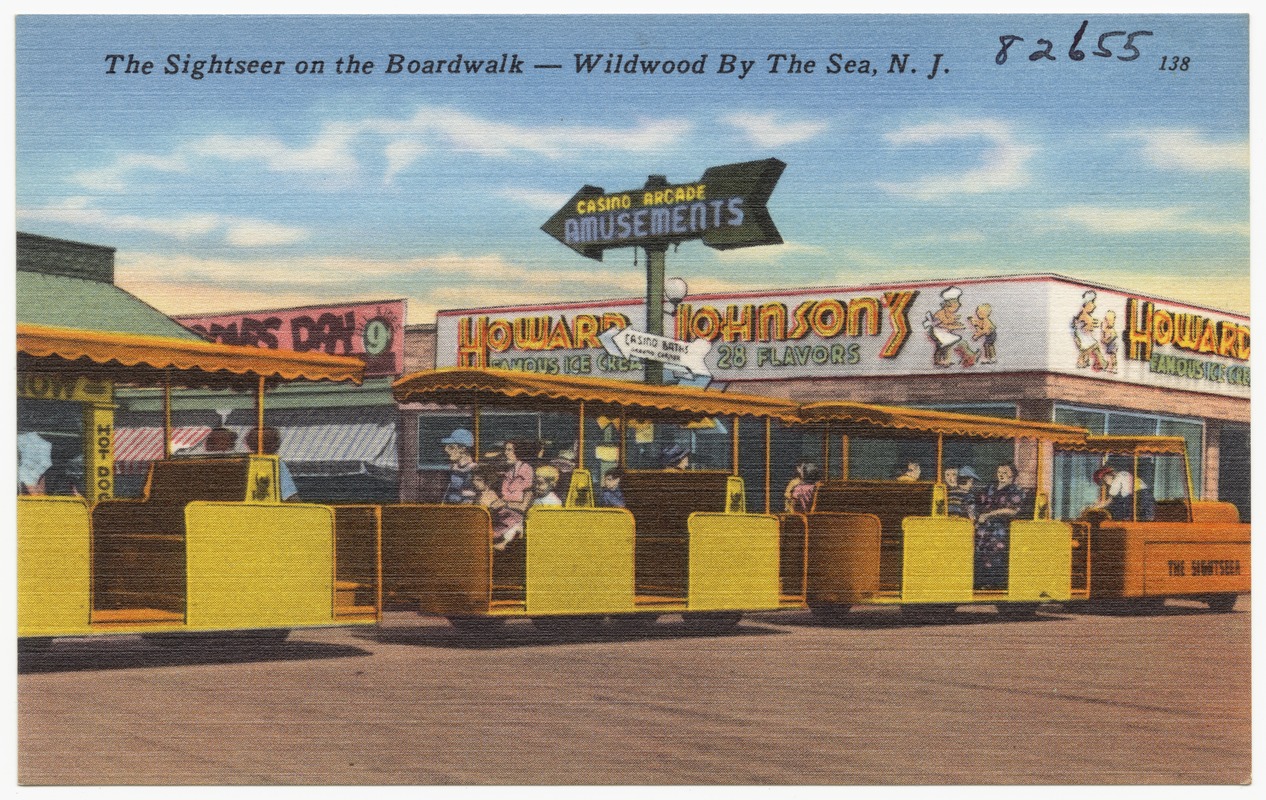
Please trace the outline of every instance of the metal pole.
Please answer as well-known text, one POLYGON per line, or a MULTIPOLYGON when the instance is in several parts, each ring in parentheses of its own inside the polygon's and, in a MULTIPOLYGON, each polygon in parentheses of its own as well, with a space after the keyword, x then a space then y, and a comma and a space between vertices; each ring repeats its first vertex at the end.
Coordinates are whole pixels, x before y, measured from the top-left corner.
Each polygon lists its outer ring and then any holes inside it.
POLYGON ((169 371, 164 371, 164 458, 170 458, 172 454, 172 397, 171 376, 169 371))
POLYGON ((257 429, 257 443, 256 452, 261 455, 265 453, 264 440, 264 428, 265 424, 264 407, 265 377, 261 375, 258 380, 258 385, 256 397, 257 429))
MULTIPOLYGON (((653 245, 645 248, 647 266, 646 323, 648 333, 659 336, 664 336, 663 319, 665 264, 667 245, 653 245)), ((644 363, 644 383, 648 385, 664 385, 662 362, 647 360, 644 363)), ((666 187, 669 183, 664 175, 649 175, 644 188, 648 190, 666 187)))

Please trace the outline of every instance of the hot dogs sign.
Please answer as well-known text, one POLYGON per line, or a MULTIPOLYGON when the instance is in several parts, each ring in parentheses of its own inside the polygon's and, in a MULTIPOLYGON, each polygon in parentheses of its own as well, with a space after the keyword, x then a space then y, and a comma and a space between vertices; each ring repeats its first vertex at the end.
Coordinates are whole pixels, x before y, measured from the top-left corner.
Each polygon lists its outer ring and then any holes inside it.
MULTIPOLYGON (((1051 372, 1240 397, 1250 395, 1250 325, 1246 317, 1044 275, 777 292, 687 296, 663 327, 681 342, 707 341, 713 345, 705 361, 714 381, 982 372, 1051 372)), ((599 338, 613 328, 645 330, 644 302, 625 301, 443 311, 438 313, 438 365, 486 366, 553 374, 582 374, 640 380, 642 364, 637 358, 620 358, 605 351, 599 338)))

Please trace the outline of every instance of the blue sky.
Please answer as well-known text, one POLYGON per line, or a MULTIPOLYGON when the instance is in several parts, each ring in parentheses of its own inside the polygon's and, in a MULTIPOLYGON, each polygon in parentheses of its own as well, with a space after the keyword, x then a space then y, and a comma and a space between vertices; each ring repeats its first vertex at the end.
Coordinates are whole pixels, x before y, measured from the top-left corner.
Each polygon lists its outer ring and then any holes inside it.
POLYGON ((683 184, 714 165, 776 156, 788 165, 768 206, 786 244, 721 253, 691 241, 668 255, 668 270, 699 292, 1050 272, 1237 311, 1248 311, 1249 222, 1247 17, 1106 14, 1089 16, 725 17, 19 17, 16 27, 17 224, 20 230, 117 247, 118 283, 171 315, 406 296, 412 323, 433 321, 435 309, 639 295, 646 280, 630 249, 609 250, 601 264, 574 254, 541 231, 539 226, 586 182, 612 191, 639 188, 651 172, 683 184), (382 74, 391 52, 413 59, 487 58, 515 52, 527 63, 561 63, 564 68, 498 76, 382 74), (614 53, 705 62, 705 75, 576 75, 576 53, 614 53), (286 60, 282 76, 162 75, 168 55, 208 57, 286 60), (1090 20, 1082 46, 1090 54, 1101 32, 1149 30, 1136 61, 1120 61, 1124 36, 1108 40, 1115 56, 1069 61, 1066 50, 1083 19, 1090 20), (819 63, 814 75, 768 74, 770 53, 793 53, 819 63), (105 74, 109 52, 156 62, 152 75, 105 74), (879 75, 826 75, 830 53, 871 61, 879 75), (374 75, 335 75, 334 60, 351 54, 377 63, 374 75), (746 79, 716 73, 724 52, 758 62, 746 79), (1051 38, 1056 61, 1031 62, 1027 57, 1039 37, 1051 38), (909 53, 916 75, 887 75, 891 54, 909 53), (325 59, 325 75, 295 75, 296 61, 325 59), (1191 58, 1186 72, 1157 68, 1168 54, 1191 58), (998 36, 1024 36, 998 66, 998 36), (949 71, 927 80, 934 52, 949 71))

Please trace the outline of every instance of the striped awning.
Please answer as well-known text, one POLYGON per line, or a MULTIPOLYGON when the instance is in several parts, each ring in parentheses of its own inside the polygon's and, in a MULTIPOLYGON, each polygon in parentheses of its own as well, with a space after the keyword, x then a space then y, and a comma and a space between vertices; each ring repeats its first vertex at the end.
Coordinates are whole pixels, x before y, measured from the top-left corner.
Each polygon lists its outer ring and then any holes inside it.
MULTIPOLYGON (((116 472, 122 474, 138 474, 146 471, 150 462, 162 459, 164 455, 164 432, 162 427, 139 427, 135 428, 114 428, 114 460, 116 472)), ((209 426, 187 426, 174 428, 172 434, 172 452, 183 449, 198 447, 211 431, 209 426)))
POLYGON ((394 472, 398 468, 396 426, 371 423, 352 423, 286 427, 280 428, 281 440, 278 454, 295 475, 329 475, 358 474, 366 472, 394 472))
MULTIPOLYGON (((398 470, 396 426, 371 423, 353 423, 286 427, 278 428, 281 440, 278 454, 295 476, 329 476, 371 473, 381 475, 398 470)), ((163 458, 163 429, 152 427, 115 428, 115 467, 118 474, 139 474, 146 471, 150 462, 163 458)), ((187 426, 173 429, 173 452, 187 448, 198 454, 211 428, 206 426, 187 426)), ((234 452, 245 453, 248 427, 227 426, 238 435, 234 452)))

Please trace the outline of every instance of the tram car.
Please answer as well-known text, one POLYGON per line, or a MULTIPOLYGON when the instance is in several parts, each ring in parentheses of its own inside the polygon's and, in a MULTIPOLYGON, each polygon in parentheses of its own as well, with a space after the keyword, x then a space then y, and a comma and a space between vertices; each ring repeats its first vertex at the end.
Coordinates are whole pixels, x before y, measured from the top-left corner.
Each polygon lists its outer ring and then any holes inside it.
POLYGON ((24 649, 37 649, 58 636, 141 634, 172 642, 174 633, 226 640, 285 637, 293 627, 376 623, 379 613, 376 511, 280 501, 278 457, 263 452, 265 436, 257 436, 259 453, 172 459, 169 422, 171 390, 180 386, 255 390, 260 431, 264 428, 264 387, 299 380, 360 381, 364 363, 354 359, 318 354, 284 353, 176 339, 18 325, 18 367, 23 372, 91 377, 119 384, 162 387, 167 401, 166 458, 152 465, 143 497, 136 500, 103 500, 92 505, 84 498, 27 494, 17 497, 18 637, 24 649))
POLYGON ((763 432, 771 419, 794 423, 797 407, 790 402, 682 388, 644 386, 617 381, 458 368, 420 373, 400 379, 393 387, 398 403, 436 403, 462 411, 464 422, 447 440, 498 466, 490 476, 477 475, 465 503, 392 505, 382 508, 384 588, 392 598, 405 598, 425 614, 442 615, 464 630, 493 627, 513 617, 528 617, 547 630, 584 627, 610 617, 630 626, 654 621, 661 614, 680 613, 690 627, 723 628, 736 624, 743 612, 803 606, 803 564, 782 560, 783 542, 805 533, 762 507, 751 507, 740 467, 740 431, 751 427, 763 432), (559 450, 569 456, 551 467, 538 448, 545 441, 566 442, 559 450), (493 484, 522 474, 523 484, 498 496, 493 484))

